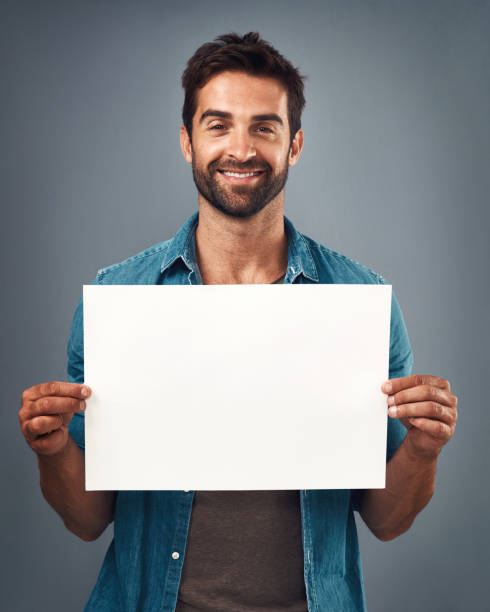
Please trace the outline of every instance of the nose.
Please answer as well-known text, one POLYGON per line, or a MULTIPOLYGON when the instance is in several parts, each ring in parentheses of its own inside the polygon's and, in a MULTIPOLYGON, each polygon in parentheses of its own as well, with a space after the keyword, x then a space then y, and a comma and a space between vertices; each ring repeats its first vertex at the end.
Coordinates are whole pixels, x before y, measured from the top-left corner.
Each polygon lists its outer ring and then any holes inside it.
POLYGON ((254 158, 256 155, 256 151, 252 136, 247 129, 236 127, 230 134, 228 142, 227 152, 230 158, 232 158, 242 163, 254 158))

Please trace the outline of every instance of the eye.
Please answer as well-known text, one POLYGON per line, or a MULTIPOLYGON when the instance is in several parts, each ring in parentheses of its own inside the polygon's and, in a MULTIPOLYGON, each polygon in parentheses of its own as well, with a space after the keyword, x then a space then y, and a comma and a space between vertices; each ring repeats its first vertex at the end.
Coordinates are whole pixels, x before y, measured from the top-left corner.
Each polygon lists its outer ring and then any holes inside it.
POLYGON ((259 126, 256 130, 262 133, 273 133, 273 130, 265 126, 259 126))
POLYGON ((212 130, 219 130, 226 129, 224 125, 222 124, 212 124, 209 129, 212 130))

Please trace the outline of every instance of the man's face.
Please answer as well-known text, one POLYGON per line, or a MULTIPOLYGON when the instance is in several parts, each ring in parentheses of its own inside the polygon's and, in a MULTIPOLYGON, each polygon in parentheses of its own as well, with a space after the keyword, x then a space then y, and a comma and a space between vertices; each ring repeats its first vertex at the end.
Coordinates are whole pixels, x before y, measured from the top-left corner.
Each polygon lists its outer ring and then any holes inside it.
POLYGON ((184 156, 192 164, 194 181, 199 192, 211 205, 225 214, 234 217, 250 217, 261 210, 282 192, 287 178, 289 165, 293 165, 299 155, 297 142, 290 147, 290 139, 287 108, 287 93, 283 86, 275 79, 251 76, 241 72, 225 72, 215 76, 198 92, 196 110, 193 119, 192 144, 189 140, 185 128, 181 128, 181 139, 184 156))

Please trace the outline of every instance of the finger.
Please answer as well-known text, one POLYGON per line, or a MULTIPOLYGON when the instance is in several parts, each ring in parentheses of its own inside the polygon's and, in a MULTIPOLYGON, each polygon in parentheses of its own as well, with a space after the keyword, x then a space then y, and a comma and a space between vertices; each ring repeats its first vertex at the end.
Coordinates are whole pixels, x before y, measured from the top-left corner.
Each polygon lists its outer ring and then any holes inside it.
POLYGON ((415 403, 405 404, 394 406, 390 406, 388 412, 391 417, 395 418, 424 417, 441 420, 451 426, 455 423, 455 412, 453 409, 436 402, 417 402, 415 403))
POLYGON ((457 401, 455 396, 449 392, 438 387, 429 385, 420 386, 408 388, 389 396, 387 401, 389 405, 398 405, 416 402, 423 402, 428 401, 442 404, 455 409, 457 401))
POLYGON ((409 421, 413 426, 420 430, 441 441, 446 441, 451 438, 453 431, 452 427, 442 422, 442 421, 424 418, 410 418, 409 421))
POLYGON ((446 380, 438 377, 427 375, 413 375, 406 377, 392 379, 384 382, 382 386, 382 391, 390 395, 409 388, 426 385, 434 386, 449 391, 450 387, 449 382, 446 380))
POLYGON ((26 389, 23 394, 23 400, 34 401, 45 396, 70 396, 76 398, 83 399, 89 397, 91 393, 91 389, 87 385, 65 382, 46 382, 26 389))
POLYGON ((21 421, 31 419, 37 416, 45 415, 66 414, 70 414, 76 412, 83 412, 86 407, 86 402, 72 397, 43 397, 29 404, 22 409, 19 414, 21 421))
POLYGON ((74 413, 60 413, 59 415, 61 418, 64 426, 65 426, 69 425, 72 419, 74 413))
POLYGON ((48 434, 58 429, 64 425, 63 419, 61 415, 55 415, 53 416, 39 416, 25 422, 23 429, 24 436, 29 440, 33 441, 40 436, 48 434))

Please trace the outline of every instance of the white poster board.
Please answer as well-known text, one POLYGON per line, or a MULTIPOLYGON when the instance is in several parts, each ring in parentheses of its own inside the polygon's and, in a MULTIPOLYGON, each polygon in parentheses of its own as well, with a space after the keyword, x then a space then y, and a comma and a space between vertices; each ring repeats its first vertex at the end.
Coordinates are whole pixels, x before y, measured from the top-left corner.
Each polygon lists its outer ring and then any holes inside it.
POLYGON ((92 388, 85 415, 86 490, 235 490, 381 488, 385 486, 387 407, 381 384, 388 376, 391 285, 283 285, 133 286, 84 286, 85 383, 92 388))

